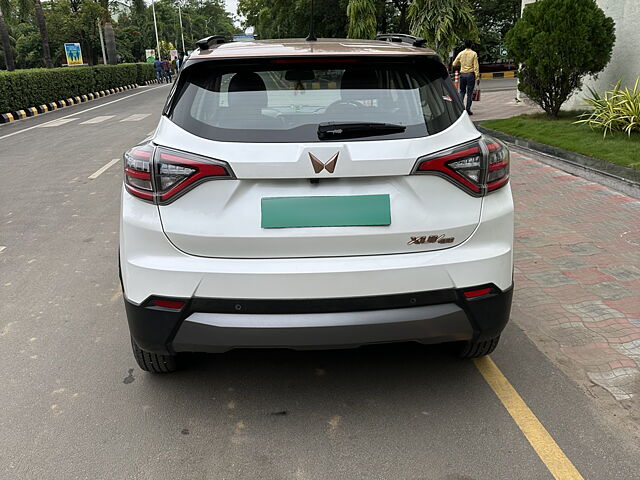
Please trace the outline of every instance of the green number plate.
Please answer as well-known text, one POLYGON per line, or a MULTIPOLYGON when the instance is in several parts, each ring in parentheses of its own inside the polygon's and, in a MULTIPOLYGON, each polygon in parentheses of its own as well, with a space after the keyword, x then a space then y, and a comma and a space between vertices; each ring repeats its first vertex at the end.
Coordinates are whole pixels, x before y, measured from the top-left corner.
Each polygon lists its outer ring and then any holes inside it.
POLYGON ((386 226, 391 224, 390 201, 389 195, 362 195, 358 196, 326 196, 304 197, 281 197, 263 198, 261 203, 262 215, 261 228, 329 227, 350 226, 386 226))

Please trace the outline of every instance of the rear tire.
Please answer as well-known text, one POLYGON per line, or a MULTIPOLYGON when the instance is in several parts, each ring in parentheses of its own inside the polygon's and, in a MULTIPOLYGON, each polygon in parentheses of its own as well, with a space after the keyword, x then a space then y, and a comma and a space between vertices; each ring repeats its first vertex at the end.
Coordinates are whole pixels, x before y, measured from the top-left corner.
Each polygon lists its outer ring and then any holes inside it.
POLYGON ((501 337, 499 336, 493 338, 481 341, 471 341, 464 343, 458 353, 461 358, 477 358, 491 354, 496 348, 501 337))
POLYGON ((157 374, 170 373, 177 371, 179 368, 176 355, 167 355, 157 354, 143 350, 136 344, 133 338, 131 338, 131 342, 134 356, 139 367, 143 370, 148 372, 157 374))

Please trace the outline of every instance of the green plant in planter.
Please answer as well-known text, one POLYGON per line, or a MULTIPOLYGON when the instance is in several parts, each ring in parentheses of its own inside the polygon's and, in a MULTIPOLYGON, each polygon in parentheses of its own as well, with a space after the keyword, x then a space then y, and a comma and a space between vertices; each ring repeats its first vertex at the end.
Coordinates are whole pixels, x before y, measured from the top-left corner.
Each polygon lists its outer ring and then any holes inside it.
POLYGON ((633 89, 621 88, 621 80, 617 82, 613 89, 605 92, 603 96, 589 87, 590 97, 585 98, 586 104, 593 110, 582 115, 580 120, 574 123, 586 124, 595 129, 603 129, 605 138, 608 133, 615 131, 626 132, 630 137, 633 132, 640 132, 640 76, 636 81, 633 89))

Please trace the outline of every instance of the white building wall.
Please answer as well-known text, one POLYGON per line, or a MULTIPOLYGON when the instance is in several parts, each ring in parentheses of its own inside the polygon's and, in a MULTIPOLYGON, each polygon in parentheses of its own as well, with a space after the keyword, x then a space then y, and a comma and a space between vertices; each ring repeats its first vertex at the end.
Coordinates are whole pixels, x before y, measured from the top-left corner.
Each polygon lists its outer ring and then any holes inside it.
MULTIPOLYGON (((597 0, 598 5, 602 8, 606 15, 614 19, 615 25, 616 41, 610 63, 598 76, 597 80, 587 77, 584 82, 583 91, 576 94, 564 105, 564 109, 576 109, 584 107, 582 99, 588 94, 588 87, 593 88, 597 91, 602 92, 608 89, 622 78, 623 84, 632 87, 640 74, 640 0, 597 0)), ((526 4, 535 2, 537 0, 523 0, 523 9, 526 4)))

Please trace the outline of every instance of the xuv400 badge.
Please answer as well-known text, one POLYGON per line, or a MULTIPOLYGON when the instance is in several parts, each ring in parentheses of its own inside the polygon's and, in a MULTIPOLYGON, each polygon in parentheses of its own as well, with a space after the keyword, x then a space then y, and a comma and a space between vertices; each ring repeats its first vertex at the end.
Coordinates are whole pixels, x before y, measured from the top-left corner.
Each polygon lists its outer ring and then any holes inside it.
POLYGON ((410 237, 410 241, 407 243, 408 245, 417 244, 423 244, 427 243, 431 244, 433 243, 444 244, 453 243, 455 239, 454 237, 447 237, 443 234, 439 235, 421 236, 414 236, 410 237))

